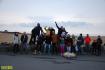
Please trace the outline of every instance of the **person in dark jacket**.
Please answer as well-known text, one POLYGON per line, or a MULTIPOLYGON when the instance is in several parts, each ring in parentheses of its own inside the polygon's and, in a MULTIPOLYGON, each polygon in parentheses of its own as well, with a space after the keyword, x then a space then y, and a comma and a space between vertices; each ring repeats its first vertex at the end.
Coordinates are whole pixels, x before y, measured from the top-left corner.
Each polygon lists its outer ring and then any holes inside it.
POLYGON ((28 39, 28 37, 26 33, 27 32, 24 32, 21 37, 21 42, 23 43, 27 43, 28 39))
POLYGON ((81 47, 84 43, 84 39, 81 33, 80 35, 77 39, 77 44, 78 50, 78 54, 82 54, 82 47, 81 47))
POLYGON ((28 53, 28 47, 27 43, 28 41, 28 37, 26 33, 27 32, 24 32, 21 37, 21 54, 24 50, 25 53, 28 53))
POLYGON ((37 40, 37 45, 36 49, 39 54, 41 54, 43 51, 43 47, 44 45, 43 46, 44 42, 45 39, 44 34, 43 34, 39 35, 39 36, 37 40))
POLYGON ((93 55, 97 55, 97 40, 95 40, 93 41, 91 47, 92 45, 92 53, 93 55))
POLYGON ((40 32, 40 31, 43 32, 42 28, 39 23, 38 23, 36 27, 34 29, 33 28, 31 32, 32 34, 31 35, 30 44, 33 42, 35 45, 37 35, 39 38, 40 32))
POLYGON ((101 36, 98 36, 97 41, 97 51, 98 49, 97 55, 101 55, 101 51, 103 40, 102 42, 101 36))
POLYGON ((65 44, 66 46, 67 52, 74 52, 73 47, 73 40, 69 34, 68 34, 65 40, 65 44))
POLYGON ((63 26, 59 27, 57 23, 58 22, 55 22, 56 26, 58 29, 58 35, 61 36, 62 32, 66 32, 65 28, 63 26))
POLYGON ((44 49, 44 53, 51 54, 51 36, 50 35, 46 35, 45 38, 45 42, 44 49))

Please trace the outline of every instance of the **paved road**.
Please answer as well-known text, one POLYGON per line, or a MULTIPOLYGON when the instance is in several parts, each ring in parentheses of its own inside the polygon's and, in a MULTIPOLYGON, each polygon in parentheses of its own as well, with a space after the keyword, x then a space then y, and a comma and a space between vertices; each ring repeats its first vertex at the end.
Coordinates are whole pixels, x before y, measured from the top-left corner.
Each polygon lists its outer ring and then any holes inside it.
POLYGON ((89 56, 85 55, 83 55, 76 57, 78 58, 72 59, 66 59, 60 56, 49 56, 45 55, 47 56, 43 55, 29 55, 31 54, 27 55, 21 55, 19 54, 15 56, 4 54, 0 54, 0 65, 2 65, 6 66, 11 65, 13 66, 13 70, 105 70, 105 56, 93 56, 87 55, 89 56))

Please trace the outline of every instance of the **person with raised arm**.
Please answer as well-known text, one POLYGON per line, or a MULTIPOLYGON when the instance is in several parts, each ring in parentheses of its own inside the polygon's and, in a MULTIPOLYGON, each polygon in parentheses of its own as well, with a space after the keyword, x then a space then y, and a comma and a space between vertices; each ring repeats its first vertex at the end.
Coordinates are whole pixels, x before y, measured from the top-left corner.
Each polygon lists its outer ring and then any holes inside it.
POLYGON ((62 32, 66 32, 65 28, 63 26, 59 27, 57 23, 58 22, 55 22, 56 26, 58 29, 58 35, 61 36, 62 32))

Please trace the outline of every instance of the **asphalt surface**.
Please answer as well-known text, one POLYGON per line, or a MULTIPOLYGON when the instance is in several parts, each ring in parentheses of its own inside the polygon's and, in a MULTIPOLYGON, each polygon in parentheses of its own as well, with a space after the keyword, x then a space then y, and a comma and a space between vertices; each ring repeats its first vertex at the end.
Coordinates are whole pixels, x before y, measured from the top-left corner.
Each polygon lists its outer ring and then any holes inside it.
POLYGON ((7 54, 0 54, 0 65, 3 66, 13 66, 13 70, 105 70, 105 55, 100 56, 84 55, 79 55, 77 58, 67 59, 60 56, 42 55, 33 55, 29 54, 27 55, 23 54, 25 55, 18 54, 14 56, 15 55, 7 54))

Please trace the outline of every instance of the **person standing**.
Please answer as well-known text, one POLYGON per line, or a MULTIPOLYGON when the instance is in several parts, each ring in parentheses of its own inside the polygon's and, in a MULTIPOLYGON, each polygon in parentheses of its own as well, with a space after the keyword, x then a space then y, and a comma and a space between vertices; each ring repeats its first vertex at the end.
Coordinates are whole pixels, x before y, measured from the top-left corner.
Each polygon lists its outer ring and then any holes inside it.
POLYGON ((37 40, 37 45, 36 49, 39 55, 40 54, 42 53, 44 48, 43 49, 45 39, 44 34, 44 33, 40 35, 37 40))
POLYGON ((91 37, 90 39, 90 37, 88 33, 84 40, 85 42, 85 50, 88 55, 90 48, 91 37))
POLYGON ((73 34, 72 33, 72 37, 71 37, 73 41, 73 50, 75 54, 77 50, 76 48, 76 45, 77 39, 75 35, 73 34))
POLYGON ((65 40, 66 43, 65 43, 67 51, 68 52, 72 52, 70 53, 74 52, 73 47, 73 40, 69 34, 67 34, 67 38, 65 40))
POLYGON ((27 40, 28 42, 28 37, 26 33, 25 31, 21 36, 21 52, 25 51, 23 52, 28 53, 28 47, 27 40))
POLYGON ((78 50, 78 54, 82 54, 82 46, 84 43, 84 39, 81 33, 77 39, 77 44, 78 50))
POLYGON ((98 48, 97 44, 97 40, 95 39, 94 39, 91 45, 92 47, 92 55, 97 55, 97 48, 98 48))
POLYGON ((97 41, 97 50, 98 50, 97 54, 98 56, 101 55, 101 51, 103 40, 102 42, 101 36, 98 36, 97 41))
POLYGON ((51 43, 52 45, 51 36, 50 35, 46 35, 45 38, 45 42, 44 49, 44 53, 46 53, 50 55, 51 53, 51 43))
POLYGON ((51 44, 52 46, 52 42, 51 35, 52 35, 51 32, 51 28, 50 26, 47 30, 46 28, 47 27, 44 28, 46 32, 45 36, 45 40, 44 49, 44 53, 51 54, 51 46, 52 48, 51 44))
POLYGON ((16 54, 19 52, 19 47, 20 41, 18 33, 16 32, 13 37, 13 45, 14 43, 13 49, 13 53, 16 54))
POLYGON ((58 52, 58 35, 54 33, 56 32, 54 30, 52 33, 51 39, 52 37, 52 54, 56 54, 57 56, 58 52))
POLYGON ((60 53, 62 57, 64 53, 65 43, 65 33, 62 32, 60 39, 60 53))

